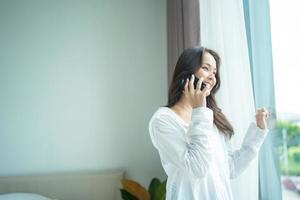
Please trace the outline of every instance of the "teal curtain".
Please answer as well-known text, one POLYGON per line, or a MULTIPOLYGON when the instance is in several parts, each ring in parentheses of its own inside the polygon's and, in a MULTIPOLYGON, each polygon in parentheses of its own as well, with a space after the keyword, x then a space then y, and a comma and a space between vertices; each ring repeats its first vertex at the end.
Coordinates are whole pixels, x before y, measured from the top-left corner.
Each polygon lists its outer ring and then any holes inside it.
MULTIPOLYGON (((270 23, 269 0, 243 0, 245 21, 250 62, 255 103, 256 109, 262 107, 271 107, 275 112, 274 76, 273 78, 272 48, 271 39, 270 23)), ((280 200, 282 199, 278 152, 276 136, 276 130, 270 129, 268 136, 261 148, 259 156, 259 200, 280 200)))

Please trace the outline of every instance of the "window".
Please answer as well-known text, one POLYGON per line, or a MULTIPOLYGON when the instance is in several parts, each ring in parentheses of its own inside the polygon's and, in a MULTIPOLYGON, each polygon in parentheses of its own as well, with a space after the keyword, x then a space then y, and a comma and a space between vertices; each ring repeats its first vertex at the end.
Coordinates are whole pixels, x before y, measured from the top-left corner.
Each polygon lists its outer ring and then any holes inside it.
POLYGON ((276 106, 278 120, 277 124, 279 133, 279 144, 281 179, 283 196, 283 200, 293 200, 300 199, 300 28, 299 24, 300 20, 300 2, 296 0, 274 1, 270 0, 271 27, 272 33, 272 43, 274 74, 276 106))

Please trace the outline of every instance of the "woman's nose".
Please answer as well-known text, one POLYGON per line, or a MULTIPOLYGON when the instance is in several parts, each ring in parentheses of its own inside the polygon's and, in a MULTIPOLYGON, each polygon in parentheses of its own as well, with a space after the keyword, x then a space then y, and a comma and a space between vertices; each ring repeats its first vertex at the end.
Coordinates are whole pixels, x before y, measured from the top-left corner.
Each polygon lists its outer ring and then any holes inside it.
POLYGON ((215 74, 214 73, 210 73, 207 77, 207 81, 212 82, 214 82, 216 78, 215 79, 215 74))
POLYGON ((210 80, 213 80, 214 76, 213 72, 212 74, 211 72, 207 78, 210 80))

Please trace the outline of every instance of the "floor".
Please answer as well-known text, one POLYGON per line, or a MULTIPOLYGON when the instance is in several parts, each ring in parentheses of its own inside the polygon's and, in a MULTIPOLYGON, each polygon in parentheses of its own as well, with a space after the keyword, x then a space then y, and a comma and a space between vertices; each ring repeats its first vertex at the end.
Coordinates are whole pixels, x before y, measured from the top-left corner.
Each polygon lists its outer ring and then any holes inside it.
POLYGON ((300 194, 289 190, 285 190, 287 189, 282 188, 282 200, 300 200, 300 194))

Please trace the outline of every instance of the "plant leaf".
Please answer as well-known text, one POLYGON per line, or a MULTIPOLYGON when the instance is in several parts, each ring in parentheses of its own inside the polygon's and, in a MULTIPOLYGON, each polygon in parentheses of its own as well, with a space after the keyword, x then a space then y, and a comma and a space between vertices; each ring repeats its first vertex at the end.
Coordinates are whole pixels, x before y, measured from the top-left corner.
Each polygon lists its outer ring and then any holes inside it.
POLYGON ((166 180, 162 182, 156 189, 154 193, 153 200, 165 200, 166 190, 166 186, 167 180, 166 180))
POLYGON ((150 194, 151 200, 154 200, 155 192, 157 188, 158 188, 161 183, 159 179, 157 178, 153 178, 149 186, 148 190, 150 194))
POLYGON ((121 182, 123 186, 124 189, 135 196, 140 200, 150 200, 150 195, 148 191, 142 186, 137 182, 132 180, 126 179, 122 179, 121 182))
POLYGON ((165 193, 161 196, 160 200, 166 200, 166 193, 165 193))
POLYGON ((122 198, 124 199, 122 200, 138 200, 138 198, 136 198, 136 197, 125 190, 124 189, 120 189, 122 198))

